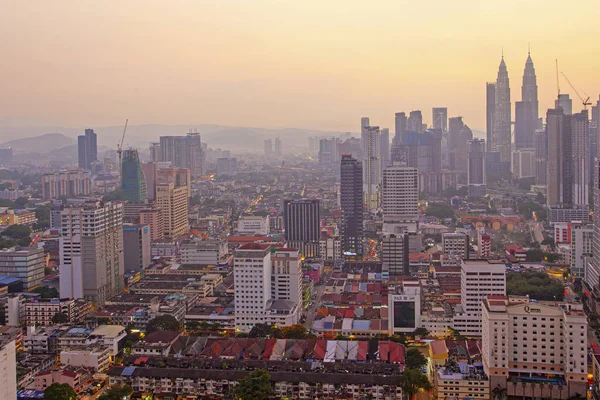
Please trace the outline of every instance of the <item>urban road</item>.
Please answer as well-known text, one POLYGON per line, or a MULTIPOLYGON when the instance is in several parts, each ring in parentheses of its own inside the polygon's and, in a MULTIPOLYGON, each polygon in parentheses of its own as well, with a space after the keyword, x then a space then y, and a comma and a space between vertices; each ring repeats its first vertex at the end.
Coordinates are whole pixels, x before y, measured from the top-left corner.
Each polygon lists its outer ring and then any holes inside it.
POLYGON ((322 298, 326 288, 326 284, 330 278, 334 268, 328 267, 324 268, 324 272, 318 284, 315 284, 315 295, 311 296, 311 301, 308 308, 305 312, 306 318, 304 325, 307 329, 308 332, 312 330, 313 323, 316 317, 316 312, 320 307, 322 303, 322 298))

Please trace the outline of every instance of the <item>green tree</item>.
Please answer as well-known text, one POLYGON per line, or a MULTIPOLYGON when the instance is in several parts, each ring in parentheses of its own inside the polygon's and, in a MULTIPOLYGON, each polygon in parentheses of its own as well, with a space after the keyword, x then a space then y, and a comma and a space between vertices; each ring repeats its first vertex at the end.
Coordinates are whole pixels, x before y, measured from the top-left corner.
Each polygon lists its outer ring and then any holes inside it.
POLYGON ((401 388, 406 400, 412 400, 417 393, 421 390, 427 391, 431 390, 432 386, 427 377, 424 373, 419 370, 414 369, 406 368, 400 377, 399 381, 399 385, 401 388))
POLYGON ((240 379, 234 390, 234 395, 236 400, 265 400, 269 399, 273 391, 269 373, 263 369, 257 369, 244 378, 240 379))
POLYGON ((148 322, 146 329, 146 333, 150 333, 156 331, 177 331, 181 330, 181 325, 177 319, 171 315, 166 314, 156 317, 148 322))
POLYGON ((545 272, 529 271, 527 272, 507 272, 506 276, 507 284, 507 295, 518 295, 522 296, 529 295, 531 299, 552 301, 555 300, 562 301, 564 294, 564 285, 559 281, 550 277, 545 272))
POLYGON ((31 228, 25 225, 12 225, 5 229, 2 233, 2 235, 10 238, 17 239, 28 238, 31 233, 31 228))
POLYGON ((107 393, 100 396, 97 400, 120 400, 128 398, 133 392, 132 386, 126 385, 115 385, 110 388, 107 393))
POLYGON ((538 249, 531 249, 526 252, 526 260, 530 262, 542 262, 544 257, 544 252, 538 249))
POLYGON ((427 359, 423 355, 418 349, 413 347, 408 349, 405 355, 405 363, 406 367, 411 369, 420 370, 427 364, 427 359))
POLYGON ((282 328, 282 333, 284 338, 289 339, 306 339, 307 335, 307 331, 305 327, 303 325, 299 324, 295 324, 290 326, 282 328))
POLYGON ((15 200, 15 205, 20 208, 24 208, 28 203, 29 199, 26 197, 20 197, 15 200))
POLYGON ((280 328, 277 328, 271 325, 265 324, 255 324, 249 333, 249 338, 264 338, 268 337, 275 338, 282 338, 283 334, 280 328))
POLYGON ((77 395, 71 386, 67 384, 53 383, 44 390, 44 400, 77 400, 77 395))
POLYGON ((40 286, 32 290, 32 292, 37 293, 39 293, 41 298, 56 298, 60 295, 59 294, 56 288, 52 288, 47 286, 40 286))
POLYGON ((52 318, 52 322, 56 324, 61 324, 68 323, 69 321, 69 319, 67 315, 61 312, 56 312, 54 316, 52 318))
POLYGON ((418 329, 417 327, 413 333, 413 336, 419 336, 424 337, 429 335, 430 333, 426 328, 420 327, 418 329))
POLYGON ((445 203, 429 203, 429 204, 425 211, 425 215, 430 216, 436 217, 441 219, 450 218, 454 218, 455 215, 454 210, 452 207, 445 203))

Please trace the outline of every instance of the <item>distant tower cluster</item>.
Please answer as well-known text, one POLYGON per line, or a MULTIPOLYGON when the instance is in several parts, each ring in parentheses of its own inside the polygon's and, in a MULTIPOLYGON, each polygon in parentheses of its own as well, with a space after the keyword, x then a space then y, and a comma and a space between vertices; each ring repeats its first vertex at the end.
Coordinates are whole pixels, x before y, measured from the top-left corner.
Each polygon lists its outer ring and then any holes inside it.
POLYGON ((87 171, 91 171, 92 163, 98 160, 97 145, 97 135, 93 129, 86 129, 84 135, 78 136, 78 161, 79 167, 87 171))

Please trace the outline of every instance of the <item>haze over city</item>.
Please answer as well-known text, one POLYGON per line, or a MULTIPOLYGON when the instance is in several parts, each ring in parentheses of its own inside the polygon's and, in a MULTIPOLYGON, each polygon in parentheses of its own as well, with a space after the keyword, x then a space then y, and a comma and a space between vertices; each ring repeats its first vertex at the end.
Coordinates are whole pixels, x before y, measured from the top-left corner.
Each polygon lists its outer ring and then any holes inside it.
MULTIPOLYGON (((555 58, 577 88, 590 94, 600 92, 600 83, 594 76, 600 65, 600 56, 597 50, 597 23, 600 13, 597 1, 585 0, 568 7, 563 1, 419 1, 178 1, 76 2, 61 0, 36 2, 35 8, 25 1, 3 1, 0 23, 2 62, 0 66, 0 125, 47 125, 72 127, 120 125, 127 116, 136 124, 213 124, 273 128, 292 127, 356 132, 358 118, 368 114, 379 126, 392 126, 394 111, 448 106, 450 115, 461 115, 472 128, 485 131, 485 81, 494 81, 503 48, 515 98, 530 42, 538 78, 540 110, 550 108, 556 95, 555 58)), ((571 88, 563 81, 560 86, 576 100, 571 88)), ((424 111, 424 122, 431 123, 429 113, 424 111)))

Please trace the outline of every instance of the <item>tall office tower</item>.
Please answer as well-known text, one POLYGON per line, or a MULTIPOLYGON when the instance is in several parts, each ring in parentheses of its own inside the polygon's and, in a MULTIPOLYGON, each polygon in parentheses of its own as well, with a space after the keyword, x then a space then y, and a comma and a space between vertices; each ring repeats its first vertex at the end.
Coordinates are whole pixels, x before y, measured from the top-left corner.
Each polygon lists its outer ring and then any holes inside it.
POLYGON ((332 164, 339 162, 340 153, 339 149, 340 145, 338 138, 331 138, 329 139, 320 139, 319 143, 318 162, 325 165, 332 164))
POLYGON ((370 125, 370 121, 369 117, 362 117, 361 120, 361 151, 364 158, 364 155, 366 151, 366 133, 367 129, 370 125))
POLYGON ((442 133, 438 130, 428 130, 420 134, 415 132, 410 132, 406 134, 404 145, 398 146, 394 146, 392 158, 394 162, 405 162, 406 166, 417 168, 419 175, 419 187, 421 192, 430 193, 439 193, 441 190, 442 150, 442 133))
POLYGON ((185 168, 189 169, 192 176, 201 176, 203 172, 203 155, 202 144, 200 134, 196 133, 189 133, 185 136, 160 136, 160 161, 165 162, 171 162, 171 166, 177 168, 185 168))
POLYGON ((522 91, 522 101, 527 102, 531 102, 533 106, 532 113, 532 119, 534 122, 534 129, 538 129, 539 111, 538 93, 537 80, 533 63, 529 51, 528 53, 528 57, 526 61, 523 78, 522 91))
POLYGON ((595 107, 593 107, 592 112, 592 123, 595 124, 596 130, 596 142, 597 146, 596 151, 596 156, 600 156, 600 96, 595 107))
POLYGON ((463 233, 444 233, 442 236, 442 250, 444 254, 456 255, 463 259, 469 260, 469 247, 470 237, 463 233))
POLYGON ((17 400, 17 393, 18 389, 17 384, 17 372, 16 351, 15 340, 0 343, 0 397, 4 400, 17 400))
POLYGON ((572 221, 569 225, 571 233, 571 256, 570 271, 573 279, 585 279, 585 264, 591 257, 593 253, 593 246, 594 226, 586 222, 576 221, 572 221))
POLYGON ((448 165, 451 170, 454 170, 466 172, 468 151, 467 141, 472 139, 472 132, 463 122, 461 117, 453 117, 449 119, 448 144, 448 165))
POLYGON ((383 220, 383 231, 390 233, 403 233, 407 231, 416 231, 418 227, 418 201, 419 197, 418 176, 418 172, 417 168, 409 167, 397 163, 384 169, 383 173, 382 196, 383 220))
POLYGON ((494 126, 495 104, 495 91, 496 87, 494 83, 487 82, 486 85, 486 133, 487 145, 486 152, 492 152, 493 132, 494 126))
MULTIPOLYGON (((600 289, 600 257, 596 256, 588 260, 585 266, 585 283, 594 290, 600 289)), ((600 204, 600 157, 596 157, 594 160, 594 168, 593 199, 595 205, 600 204)), ((593 241, 592 254, 596 255, 600 254, 600 212, 593 212, 593 228, 594 226, 593 241)))
POLYGON ((495 102, 494 125, 491 150, 500 152, 500 162, 510 163, 511 159, 511 112, 510 89, 508 73, 504 59, 502 56, 495 87, 495 102))
POLYGON ((282 145, 281 140, 278 136, 274 141, 274 152, 276 157, 280 157, 282 154, 282 145))
POLYGON ((124 261, 124 272, 140 272, 151 263, 151 235, 149 225, 143 224, 123 224, 124 261))
POLYGON ((549 207, 559 207, 570 208, 573 204, 573 176, 572 153, 572 141, 570 116, 565 115, 562 108, 550 109, 547 112, 547 141, 548 145, 547 158, 547 172, 546 176, 547 184, 547 203, 549 207))
POLYGON ((151 142, 149 149, 150 153, 150 162, 157 162, 161 161, 161 154, 160 143, 158 142, 151 142))
POLYGON ((81 206, 65 207, 61 213, 60 262, 60 297, 65 298, 83 298, 92 302, 97 306, 103 305, 105 301, 121 292, 123 288, 124 263, 123 248, 123 207, 121 203, 111 202, 90 201, 81 206))
POLYGON ((363 190, 368 211, 375 211, 380 205, 380 189, 382 173, 381 172, 381 135, 379 127, 375 126, 370 126, 365 128, 365 150, 363 164, 363 190))
POLYGON ((535 126, 538 121, 533 119, 533 103, 528 101, 520 101, 515 103, 515 122, 514 135, 515 149, 532 148, 533 146, 535 126))
POLYGON ((407 118, 405 112, 399 112, 395 114, 395 128, 394 145, 402 145, 404 141, 404 138, 407 132, 407 118))
POLYGON ((316 199, 303 199, 299 200, 284 200, 283 209, 285 236, 286 241, 290 247, 300 250, 303 255, 307 257, 317 256, 319 252, 320 226, 320 200, 316 199))
POLYGON ((353 253, 360 257, 363 255, 363 200, 362 163, 347 153, 342 156, 340 171, 340 193, 342 216, 341 232, 343 239, 342 248, 343 252, 353 253))
POLYGON ((269 158, 271 157, 273 152, 272 139, 269 138, 264 140, 264 156, 265 158, 269 158))
POLYGON ((383 128, 381 131, 381 158, 382 168, 384 168, 390 164, 391 160, 390 144, 390 140, 389 129, 383 128))
POLYGON ((91 170, 92 162, 97 161, 97 135, 93 129, 85 129, 85 134, 78 136, 78 161, 79 167, 85 170, 91 170))
POLYGON ((471 196, 484 196, 486 191, 486 181, 485 158, 485 152, 486 148, 484 139, 468 140, 468 158, 467 179, 471 196))
POLYGON ((72 170, 68 171, 62 171, 55 173, 46 174, 42 175, 42 198, 46 200, 53 199, 64 196, 70 197, 71 196, 89 195, 91 192, 91 179, 90 172, 79 170, 72 170))
POLYGON ((486 382, 505 394, 506 398, 546 398, 565 399, 574 397, 585 398, 588 384, 588 323, 582 304, 573 302, 536 302, 532 299, 512 299, 505 296, 497 296, 483 299, 481 352, 486 382), (540 384, 547 379, 552 379, 550 384, 540 384))
POLYGON ((160 208, 156 207, 150 207, 140 210, 140 224, 148 225, 150 230, 150 237, 151 241, 155 241, 164 239, 164 224, 160 208))
POLYGON ((468 164, 468 142, 473 139, 473 134, 471 129, 465 124, 461 129, 459 137, 458 147, 455 150, 456 159, 455 160, 455 169, 467 174, 468 164))
POLYGON ((388 233, 384 233, 382 239, 382 245, 381 258, 383 265, 383 270, 388 271, 390 276, 410 276, 409 267, 409 235, 400 233, 398 234, 388 233))
POLYGON ((271 300, 287 303, 288 309, 295 308, 299 309, 302 302, 302 289, 303 275, 301 262, 299 253, 297 249, 279 248, 271 255, 271 300))
POLYGON ((308 144, 308 151, 309 155, 313 157, 317 155, 319 151, 319 138, 317 137, 312 137, 312 136, 308 138, 309 143, 308 144))
POLYGON ((451 117, 449 119, 448 142, 448 151, 452 151, 457 149, 460 143, 460 133, 464 125, 463 120, 462 122, 462 117, 451 117))
POLYGON ((434 107, 432 110, 432 128, 437 129, 445 133, 448 129, 448 113, 446 107, 434 107))
POLYGON ((131 149, 123 151, 121 177, 121 185, 123 193, 123 200, 130 202, 145 202, 147 198, 146 183, 139 157, 138 151, 134 149, 131 149))
POLYGON ((0 250, 0 276, 7 276, 20 279, 23 283, 23 291, 29 291, 41 285, 44 277, 45 258, 43 248, 15 247, 0 250))
POLYGON ((482 302, 489 296, 506 296, 506 268, 502 260, 461 260, 461 313, 457 313, 454 317, 453 328, 460 332, 466 336, 482 336, 482 302))
POLYGON ((547 162, 547 148, 548 146, 546 129, 538 129, 535 133, 535 151, 536 173, 536 185, 546 185, 547 180, 546 176, 547 162))
POLYGON ((188 189, 185 185, 177 187, 174 183, 160 183, 156 185, 156 206, 161 209, 161 214, 163 221, 163 228, 164 236, 168 238, 173 238, 177 236, 185 234, 189 232, 188 210, 188 189))
POLYGON ((590 155, 589 122, 587 109, 581 112, 571 115, 572 154, 573 166, 573 202, 575 206, 582 205, 589 205, 589 184, 590 180, 589 161, 590 155))
POLYGON ((407 129, 409 132, 413 132, 422 133, 423 131, 423 123, 422 114, 420 110, 415 110, 410 112, 407 122, 407 129))
POLYGON ((564 115, 571 115, 572 113, 572 101, 570 98, 569 94, 559 94, 557 99, 555 101, 555 109, 562 108, 563 110, 564 115))
POLYGON ((512 155, 512 174, 518 179, 536 177, 537 169, 537 165, 534 148, 523 148, 514 151, 512 155))

